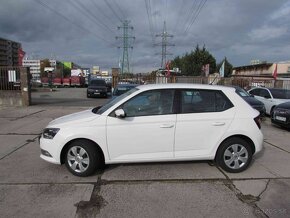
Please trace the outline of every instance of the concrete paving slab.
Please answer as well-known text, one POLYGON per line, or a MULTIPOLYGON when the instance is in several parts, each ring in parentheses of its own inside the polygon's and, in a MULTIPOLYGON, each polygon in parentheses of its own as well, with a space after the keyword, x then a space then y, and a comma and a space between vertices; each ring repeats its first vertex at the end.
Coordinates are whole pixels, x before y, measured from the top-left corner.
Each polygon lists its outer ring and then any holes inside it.
POLYGON ((35 135, 0 135, 0 159, 1 159, 8 154, 14 151, 25 144, 26 142, 27 144, 27 140, 31 140, 35 138, 35 135))
POLYGON ((275 180, 270 180, 269 184, 268 184, 267 188, 260 197, 261 198, 259 202, 257 202, 258 207, 267 215, 272 218, 276 218, 290 217, 290 181, 289 179, 279 179, 275 180))
POLYGON ((172 163, 158 163, 138 164, 112 165, 106 169, 102 176, 102 180, 114 181, 119 180, 117 181, 144 180, 170 180, 193 179, 225 179, 225 176, 214 166, 210 166, 208 163, 188 162, 187 163, 183 162, 181 163, 176 162, 172 163))
POLYGON ((40 158, 40 149, 38 143, 34 142, 29 144, 14 152, 0 161, 0 184, 7 184, 40 183, 77 183, 89 182, 96 183, 98 180, 98 171, 94 176, 88 177, 78 177, 74 176, 68 171, 64 165, 57 165, 49 163, 45 161, 40 158))
POLYGON ((45 109, 37 107, 8 107, 0 110, 0 118, 17 118, 29 116, 29 115, 38 113, 45 109))
POLYGON ((72 107, 55 107, 51 108, 47 107, 46 106, 45 111, 44 111, 40 113, 32 115, 31 117, 40 117, 38 118, 44 117, 53 119, 66 115, 82 111, 88 109, 89 109, 89 107, 85 108, 81 108, 77 107, 78 108, 72 107))
POLYGON ((233 181, 233 183, 238 190, 244 195, 251 195, 255 197, 257 197, 265 190, 267 186, 268 180, 260 179, 262 180, 239 180, 233 181))
POLYGON ((0 205, 1 217, 21 217, 25 218, 38 217, 48 218, 55 217, 69 217, 67 218, 75 217, 76 211, 77 209, 75 205, 81 201, 89 201, 93 190, 93 185, 87 184, 86 185, 82 184, 75 185, 69 184, 63 185, 57 184, 59 185, 0 185, 0 205))
POLYGON ((276 175, 280 178, 281 177, 290 178, 290 170, 289 166, 290 160, 290 154, 272 146, 265 144, 265 150, 263 156, 257 160, 258 163, 268 170, 276 175))
POLYGON ((29 134, 33 135, 34 134, 36 135, 41 133, 43 129, 52 119, 50 118, 44 118, 30 117, 26 117, 14 121, 10 121, 7 125, 3 126, 0 126, 0 134, 29 134))
MULTIPOLYGON (((247 217, 255 217, 253 209, 246 204, 239 201, 233 192, 221 183, 208 182, 198 183, 190 183, 182 182, 178 183, 155 182, 151 183, 146 183, 130 184, 126 183, 122 184, 111 184, 102 186, 99 195, 103 200, 103 203, 99 211, 94 217, 108 217, 112 218, 117 217, 164 217, 168 218, 173 217, 240 217, 247 215, 247 217)), ((80 217, 84 217, 81 211, 77 215, 80 217)))
MULTIPOLYGON (((262 128, 262 131, 264 135, 264 140, 269 143, 281 148, 289 152, 290 152, 290 141, 289 143, 290 137, 290 131, 288 131, 277 126, 273 125, 270 124, 272 123, 265 123, 262 128)), ((270 122, 269 120, 268 122, 270 122)))

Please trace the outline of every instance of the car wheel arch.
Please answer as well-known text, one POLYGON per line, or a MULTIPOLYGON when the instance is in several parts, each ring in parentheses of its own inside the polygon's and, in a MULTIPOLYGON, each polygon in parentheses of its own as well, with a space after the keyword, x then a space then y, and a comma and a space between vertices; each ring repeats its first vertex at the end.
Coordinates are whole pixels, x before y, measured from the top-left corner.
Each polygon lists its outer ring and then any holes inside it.
POLYGON ((63 147, 61 151, 60 158, 60 163, 63 164, 65 163, 65 155, 66 151, 70 144, 76 141, 83 140, 90 142, 96 145, 96 147, 98 151, 101 155, 103 164, 105 164, 105 156, 103 151, 99 145, 94 141, 86 138, 77 138, 73 139, 67 142, 63 147))
POLYGON ((219 149, 224 142, 232 138, 240 138, 244 140, 250 145, 252 153, 253 155, 256 151, 255 146, 253 142, 249 137, 244 135, 236 134, 237 135, 232 135, 226 138, 221 142, 217 148, 215 154, 215 158, 214 158, 216 161, 217 154, 219 149))

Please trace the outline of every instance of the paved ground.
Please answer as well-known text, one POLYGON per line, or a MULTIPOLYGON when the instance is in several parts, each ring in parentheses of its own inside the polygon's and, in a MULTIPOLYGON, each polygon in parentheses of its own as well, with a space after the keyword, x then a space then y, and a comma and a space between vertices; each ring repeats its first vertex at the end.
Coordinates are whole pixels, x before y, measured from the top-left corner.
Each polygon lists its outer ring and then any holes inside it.
MULTIPOLYGON (((236 174, 225 173, 210 162, 153 163, 149 164, 128 164, 107 166, 103 172, 97 172, 94 176, 86 178, 75 177, 68 172, 65 167, 47 163, 39 158, 40 149, 37 140, 37 136, 49 121, 60 116, 85 109, 86 107, 71 107, 53 106, 48 104, 26 108, 0 108, 0 217, 245 217, 290 217, 290 132, 271 125, 268 118, 262 123, 262 129, 265 136, 264 150, 256 157, 249 169, 242 173, 236 174)), ((103 100, 94 99, 98 105, 103 100)))

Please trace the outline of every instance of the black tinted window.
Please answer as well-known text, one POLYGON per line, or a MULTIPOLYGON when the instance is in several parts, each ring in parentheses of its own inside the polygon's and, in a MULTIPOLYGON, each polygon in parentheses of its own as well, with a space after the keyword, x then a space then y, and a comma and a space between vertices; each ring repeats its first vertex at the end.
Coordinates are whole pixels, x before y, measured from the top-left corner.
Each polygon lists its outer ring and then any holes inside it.
POLYGON ((232 107, 233 106, 232 104, 229 100, 221 91, 209 90, 182 90, 181 93, 181 113, 194 113, 213 112, 217 112, 224 111, 232 107))
POLYGON ((105 80, 91 80, 90 85, 97 85, 102 86, 106 86, 106 84, 105 80))
POLYGON ((290 90, 282 89, 272 89, 270 90, 273 96, 273 98, 282 99, 290 99, 290 90))
POLYGON ((260 89, 254 89, 250 91, 248 92, 253 95, 260 96, 260 89))

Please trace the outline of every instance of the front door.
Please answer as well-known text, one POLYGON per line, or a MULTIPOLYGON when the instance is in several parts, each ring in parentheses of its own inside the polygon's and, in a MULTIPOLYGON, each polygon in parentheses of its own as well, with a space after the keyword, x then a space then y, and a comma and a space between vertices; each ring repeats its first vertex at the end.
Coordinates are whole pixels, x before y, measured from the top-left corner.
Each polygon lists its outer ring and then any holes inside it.
POLYGON ((114 113, 107 118, 107 143, 111 162, 112 161, 140 161, 165 160, 173 158, 173 150, 176 121, 176 114, 173 113, 173 106, 174 90, 152 90, 141 93, 129 100, 120 107, 125 111, 126 116, 123 118, 118 118, 114 116, 114 113))

